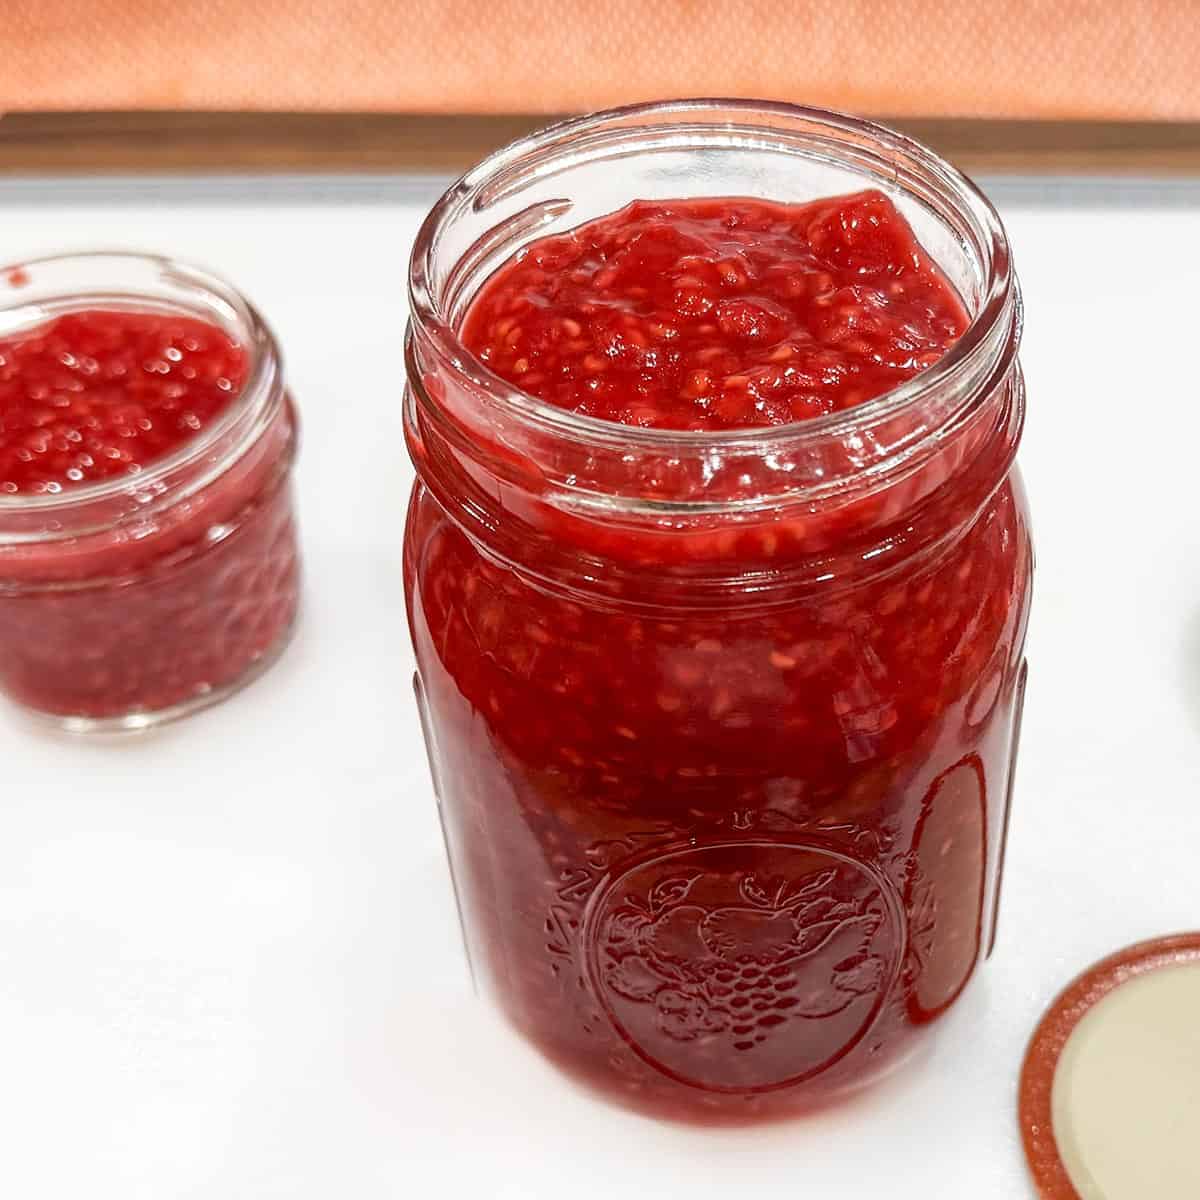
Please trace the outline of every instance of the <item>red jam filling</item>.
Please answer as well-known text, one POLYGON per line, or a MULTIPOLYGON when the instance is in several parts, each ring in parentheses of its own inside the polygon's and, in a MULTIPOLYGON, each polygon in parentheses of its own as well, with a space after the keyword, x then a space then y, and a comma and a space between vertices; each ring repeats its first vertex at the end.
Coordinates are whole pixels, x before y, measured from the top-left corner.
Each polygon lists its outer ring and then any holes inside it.
POLYGON ((0 494, 47 494, 117 476, 133 474, 190 441, 225 411, 242 386, 247 365, 245 352, 222 331, 202 321, 184 317, 135 312, 86 311, 70 313, 21 336, 0 341, 0 494))
POLYGON ((889 390, 936 361, 966 328, 966 311, 889 200, 877 192, 795 206, 728 200, 640 202, 567 233, 530 244, 487 282, 471 307, 462 340, 495 372, 533 395, 567 410, 627 424, 678 429, 712 429, 784 424, 844 409, 889 390))
MULTIPOLYGON (((654 1113, 733 1120, 790 1112, 875 1076, 956 999, 988 947, 993 927, 1016 726, 1031 562, 1023 498, 994 455, 977 459, 946 451, 958 481, 938 520, 954 535, 886 570, 864 557, 856 575, 761 604, 749 585, 722 607, 690 603, 682 582, 671 601, 649 586, 685 535, 667 530, 656 541, 616 521, 571 518, 570 545, 583 553, 576 588, 541 585, 561 525, 546 519, 507 564, 490 554, 419 484, 410 514, 406 558, 412 628, 450 858, 474 967, 518 1027, 550 1057, 606 1093, 654 1113), (606 573, 595 560, 622 560, 621 588, 596 599, 606 573)), ((966 328, 964 307, 889 201, 871 192, 796 207, 740 199, 643 203, 525 248, 483 286, 464 323, 464 342, 496 372, 551 404, 614 421, 682 430, 766 426, 850 408, 896 385, 935 361, 966 328)), ((734 530, 720 546, 727 570, 784 555, 807 521, 760 515, 751 535, 734 530)), ((543 508, 511 488, 495 491, 503 516, 533 526, 543 508)), ((875 503, 893 524, 912 507, 900 483, 875 503)), ((846 537, 863 511, 849 506, 823 527, 846 537)))
MULTIPOLYGON (((187 706, 233 685, 278 646, 294 618, 297 596, 297 557, 287 476, 294 438, 293 415, 286 404, 269 428, 220 475, 181 504, 160 503, 152 517, 64 537, 0 546, 0 686, 28 708, 56 716, 102 721, 187 706)), ((247 353, 221 329, 195 318, 149 311, 79 310, 0 342, 0 500, 56 496, 91 504, 89 487, 139 476, 213 426, 240 396, 250 367, 247 353)))

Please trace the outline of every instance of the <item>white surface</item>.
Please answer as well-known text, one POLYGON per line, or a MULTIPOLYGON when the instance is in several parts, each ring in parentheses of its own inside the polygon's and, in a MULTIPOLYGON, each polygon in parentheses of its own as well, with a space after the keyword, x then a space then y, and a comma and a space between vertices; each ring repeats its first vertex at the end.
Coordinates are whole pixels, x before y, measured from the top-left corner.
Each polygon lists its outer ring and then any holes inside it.
POLYGON ((295 188, 0 185, 0 260, 101 243, 173 252, 221 270, 256 300, 279 330, 307 430, 300 473, 308 607, 299 640, 274 672, 229 704, 143 740, 91 743, 32 734, 4 712, 0 725, 0 1193, 16 1198, 119 1197, 123 1200, 381 1200, 393 1197, 726 1197, 744 1195, 1029 1198, 1014 1122, 1014 1086, 1025 1041, 1044 1006, 1078 969, 1133 939, 1200 925, 1195 849, 1200 842, 1200 520, 1191 452, 1197 440, 1195 282, 1200 276, 1200 192, 1161 207, 1038 206, 1017 189, 1004 209, 1027 299, 1026 366, 1032 407, 1021 459, 1031 494, 1038 550, 1029 693, 998 950, 927 1055, 858 1102, 807 1121, 746 1132, 704 1132, 658 1124, 601 1105, 571 1088, 471 998, 412 698, 399 557, 409 470, 400 435, 404 261, 424 198, 400 188, 333 186, 305 202, 295 188))

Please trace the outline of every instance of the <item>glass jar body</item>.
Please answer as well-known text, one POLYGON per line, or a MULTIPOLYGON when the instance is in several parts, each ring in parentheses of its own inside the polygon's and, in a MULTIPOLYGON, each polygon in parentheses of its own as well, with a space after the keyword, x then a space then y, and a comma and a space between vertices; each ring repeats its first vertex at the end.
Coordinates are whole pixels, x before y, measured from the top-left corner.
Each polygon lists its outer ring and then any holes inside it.
POLYGON ((1026 506, 1013 462, 1023 420, 1019 300, 998 218, 966 180, 907 139, 836 114, 754 103, 691 101, 615 111, 551 129, 496 155, 446 193, 419 235, 413 258, 407 435, 418 472, 406 533, 406 584, 423 720, 469 954, 479 983, 546 1056, 609 1096, 652 1113, 701 1120, 746 1120, 794 1112, 867 1082, 901 1057, 959 996, 992 945, 1021 700, 1032 563, 1026 506), (831 416, 777 428, 690 433, 630 428, 550 409, 494 377, 457 337, 472 294, 498 263, 535 237, 640 199, 693 195, 805 200, 868 187, 888 192, 961 295, 973 323, 942 360, 885 396, 831 416))
POLYGON ((25 324, 93 306, 199 316, 227 330, 253 357, 247 386, 211 438, 117 483, 83 488, 37 503, 11 497, 0 509, 0 689, 25 711, 75 732, 144 728, 214 703, 249 681, 274 660, 289 638, 299 601, 299 559, 290 482, 299 432, 296 412, 283 387, 277 347, 255 313, 224 284, 175 263, 137 256, 87 255, 30 264, 21 270, 29 279, 4 315, 25 324))
POLYGON ((1032 571, 1028 521, 1017 476, 1005 480, 966 531, 935 559, 828 597, 812 597, 768 610, 642 613, 549 593, 514 567, 498 564, 417 484, 406 541, 410 614, 433 767, 462 918, 476 977, 524 1034, 569 1071, 632 1104, 681 1116, 757 1116, 789 1111, 867 1081, 897 1059, 958 996, 992 943, 1023 679, 1022 650, 1032 571))

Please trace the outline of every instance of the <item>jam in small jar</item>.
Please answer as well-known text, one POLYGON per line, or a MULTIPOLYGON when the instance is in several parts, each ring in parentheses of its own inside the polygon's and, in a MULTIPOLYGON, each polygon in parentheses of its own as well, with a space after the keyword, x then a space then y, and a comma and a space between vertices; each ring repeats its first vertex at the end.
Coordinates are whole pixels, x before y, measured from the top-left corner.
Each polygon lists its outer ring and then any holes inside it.
POLYGON ((646 1113, 733 1122, 791 1114, 863 1085, 900 1060, 956 1001, 993 944, 1021 703, 1032 556, 1025 500, 1014 462, 1024 411, 1018 291, 1001 222, 972 184, 922 146, 868 122, 784 105, 697 101, 616 110, 550 128, 491 157, 445 193, 420 232, 412 258, 407 435, 418 472, 406 533, 406 583, 422 714, 464 932, 477 979, 529 1041, 578 1080, 646 1113))
POLYGON ((70 731, 141 729, 216 702, 252 679, 274 660, 288 640, 297 609, 299 566, 290 482, 297 437, 296 413, 284 388, 280 355, 274 337, 255 310, 227 284, 192 267, 150 256, 99 253, 48 258, 0 271, 0 690, 24 709, 70 731))

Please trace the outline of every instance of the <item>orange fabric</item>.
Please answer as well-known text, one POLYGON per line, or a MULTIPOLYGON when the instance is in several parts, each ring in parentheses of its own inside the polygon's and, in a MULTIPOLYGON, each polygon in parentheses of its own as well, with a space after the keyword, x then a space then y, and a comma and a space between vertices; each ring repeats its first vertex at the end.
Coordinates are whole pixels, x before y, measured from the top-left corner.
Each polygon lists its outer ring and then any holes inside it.
POLYGON ((0 76, 0 109, 134 108, 308 110, 563 111, 673 95, 751 95, 887 114, 1200 119, 1200 0, 726 0, 344 0, 323 5, 305 0, 0 0, 4 34, 0 76))

